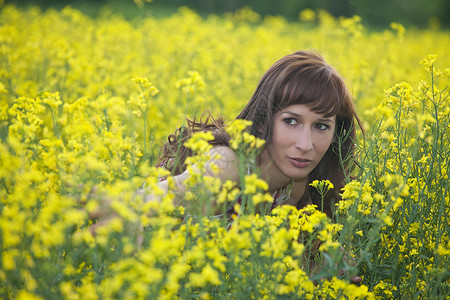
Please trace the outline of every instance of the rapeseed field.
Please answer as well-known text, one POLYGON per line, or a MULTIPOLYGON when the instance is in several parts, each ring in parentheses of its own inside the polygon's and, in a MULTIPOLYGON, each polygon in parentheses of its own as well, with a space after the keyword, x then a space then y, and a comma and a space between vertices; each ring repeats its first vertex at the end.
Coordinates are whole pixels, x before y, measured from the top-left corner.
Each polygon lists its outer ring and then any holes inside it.
MULTIPOLYGON (((262 17, 248 9, 221 16, 202 17, 185 7, 166 18, 147 17, 128 20, 105 9, 95 19, 69 7, 60 11, 4 5, 0 12, 0 296, 6 299, 319 299, 450 299, 450 230, 449 209, 450 103, 448 92, 450 35, 445 30, 405 28, 396 22, 384 31, 371 31, 363 27, 360 18, 335 18, 324 11, 302 11, 297 22, 289 22, 278 16, 262 17), (263 142, 245 133, 246 122, 231 122, 246 104, 264 71, 279 58, 300 49, 315 49, 346 78, 366 130, 357 140, 359 166, 344 189, 333 221, 311 205, 300 210, 287 206, 279 207, 270 214, 254 214, 255 208, 271 200, 266 183, 255 176, 242 175, 249 207, 235 207, 241 214, 228 230, 221 218, 209 218, 205 206, 213 197, 220 204, 233 200, 238 192, 230 183, 221 184, 216 178, 196 173, 188 183, 193 188, 183 197, 192 204, 187 207, 173 205, 173 192, 166 195, 161 203, 145 203, 136 192, 144 183, 158 195, 158 177, 169 175, 156 166, 161 145, 188 118, 200 118, 204 110, 223 116, 228 123, 233 146, 243 160, 251 158, 263 142), (88 230, 94 221, 89 214, 106 201, 117 217, 93 236, 88 230), (320 241, 316 262, 306 259, 314 241, 320 241), (359 274, 364 279, 360 285, 350 284, 350 274, 359 274)), ((208 134, 194 135, 188 146, 197 153, 188 163, 201 166, 206 160, 208 134)), ((332 186, 325 181, 313 184, 323 196, 332 186)))

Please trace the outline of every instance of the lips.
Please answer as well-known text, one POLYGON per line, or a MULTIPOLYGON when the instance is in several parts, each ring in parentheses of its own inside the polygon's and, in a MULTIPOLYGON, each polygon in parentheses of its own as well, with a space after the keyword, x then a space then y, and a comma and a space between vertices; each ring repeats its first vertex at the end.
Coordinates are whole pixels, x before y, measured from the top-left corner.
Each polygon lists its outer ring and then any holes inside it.
POLYGON ((309 166, 312 162, 311 160, 307 159, 298 158, 294 158, 288 157, 288 159, 292 165, 293 165, 298 168, 304 168, 309 166))

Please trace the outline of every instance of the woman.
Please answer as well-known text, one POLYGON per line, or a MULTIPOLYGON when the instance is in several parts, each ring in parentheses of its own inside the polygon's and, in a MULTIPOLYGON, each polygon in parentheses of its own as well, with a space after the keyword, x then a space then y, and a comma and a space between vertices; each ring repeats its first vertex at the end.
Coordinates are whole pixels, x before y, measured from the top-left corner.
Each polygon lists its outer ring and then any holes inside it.
MULTIPOLYGON (((266 141, 265 147, 257 158, 256 166, 259 170, 262 178, 268 182, 270 191, 274 197, 274 205, 289 204, 300 208, 314 203, 331 217, 333 204, 339 197, 338 193, 350 171, 353 161, 354 152, 355 122, 361 127, 361 123, 355 111, 350 93, 342 77, 316 52, 308 51, 299 51, 279 59, 263 76, 253 96, 237 118, 252 121, 249 133, 266 141), (313 189, 309 189, 309 185, 313 180, 330 180, 335 188, 328 192, 323 202, 319 194, 313 189)), ((208 119, 204 122, 188 121, 188 129, 180 128, 176 134, 169 136, 169 142, 165 145, 161 164, 173 173, 179 194, 183 194, 185 187, 182 183, 190 175, 185 170, 184 159, 192 153, 182 145, 194 131, 211 131, 215 138, 211 143, 215 146, 211 154, 220 154, 221 158, 214 162, 221 170, 218 176, 222 181, 231 180, 239 184, 239 180, 236 155, 227 144, 229 138, 224 129, 223 120, 208 119)), ((168 191, 168 183, 163 180, 160 184, 164 191, 168 191)), ((155 198, 148 196, 148 201, 155 198)))
MULTIPOLYGON (((256 168, 261 176, 268 184, 274 199, 272 207, 288 204, 300 208, 310 204, 315 204, 332 218, 333 203, 339 198, 339 191, 343 186, 346 178, 351 170, 354 153, 355 121, 361 128, 361 123, 355 111, 350 93, 342 77, 316 52, 308 51, 299 51, 282 58, 269 68, 260 81, 257 88, 249 102, 237 118, 251 121, 250 134, 266 141, 265 146, 257 157, 255 166, 250 166, 249 170, 256 168), (324 200, 314 189, 309 189, 309 184, 315 180, 330 180, 335 188, 328 192, 324 200)), ((171 171, 173 176, 177 195, 183 195, 187 187, 182 183, 190 176, 184 164, 185 159, 192 154, 183 144, 196 131, 211 131, 215 138, 211 143, 214 147, 209 154, 219 154, 221 158, 213 161, 220 169, 218 176, 222 182, 230 180, 240 186, 236 154, 229 146, 229 139, 222 119, 216 120, 210 117, 203 122, 188 121, 188 128, 182 127, 174 134, 169 136, 169 141, 164 145, 161 166, 171 171)), ((159 199, 144 188, 139 192, 146 201, 158 201, 159 199)), ((164 191, 168 192, 168 181, 162 180, 159 184, 164 191)), ((351 280, 355 283, 361 282, 361 277, 353 276, 351 280)), ((91 230, 96 231, 94 225, 91 230)))

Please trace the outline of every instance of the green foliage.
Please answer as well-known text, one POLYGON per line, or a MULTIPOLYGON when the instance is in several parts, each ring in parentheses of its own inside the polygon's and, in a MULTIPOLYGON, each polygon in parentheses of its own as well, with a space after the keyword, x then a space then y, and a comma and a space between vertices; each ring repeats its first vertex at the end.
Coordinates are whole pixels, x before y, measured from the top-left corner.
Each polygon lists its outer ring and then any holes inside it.
POLYGON ((448 1, 436 0, 423 1, 419 0, 398 0, 394 1, 384 0, 377 1, 363 0, 356 1, 346 0, 305 0, 301 1, 283 0, 231 0, 227 1, 217 0, 153 0, 149 1, 123 0, 72 1, 42 0, 35 1, 25 0, 6 0, 17 5, 38 5, 45 9, 51 7, 60 9, 69 4, 76 8, 81 10, 90 15, 97 16, 103 6, 107 6, 115 13, 119 13, 130 19, 136 16, 142 16, 148 14, 159 16, 167 16, 176 12, 178 7, 185 6, 195 10, 203 16, 210 14, 220 15, 247 7, 251 7, 256 12, 263 16, 280 15, 291 21, 297 20, 299 12, 305 9, 320 10, 325 10, 336 17, 351 17, 358 14, 369 28, 380 29, 386 28, 392 22, 399 22, 407 26, 416 26, 420 28, 433 27, 446 27, 450 26, 448 15, 450 11, 450 5, 448 1), (142 2, 139 6, 134 4, 142 2))
MULTIPOLYGON (((202 298, 337 299, 408 298, 445 299, 449 297, 449 161, 450 119, 448 89, 448 64, 449 37, 445 32, 408 30, 396 23, 382 33, 368 33, 358 18, 335 18, 324 12, 306 11, 301 22, 289 22, 279 17, 263 18, 248 9, 227 16, 203 19, 187 8, 168 18, 141 18, 130 21, 105 11, 96 19, 69 7, 60 10, 20 9, 7 4, 0 13, 0 297, 21 299, 202 298), (168 176, 169 192, 165 195, 156 183, 168 173, 155 166, 160 142, 181 123, 186 115, 195 115, 209 108, 221 112, 229 121, 242 109, 265 69, 276 59, 299 48, 317 49, 348 79, 367 131, 365 140, 359 139, 361 169, 357 179, 346 185, 333 222, 311 205, 300 210, 284 205, 265 215, 263 206, 271 200, 265 182, 255 176, 247 176, 244 162, 240 175, 247 204, 233 207, 241 213, 230 225, 228 216, 205 216, 204 205, 214 202, 233 204, 239 192, 231 182, 222 183, 210 174, 193 173, 190 191, 181 195, 186 206, 174 205, 173 177, 168 176), (146 202, 137 191, 144 182, 154 196, 161 196, 162 202, 146 202), (116 216, 105 224, 94 215, 100 208, 116 216), (348 281, 354 272, 364 277, 361 287, 353 285, 348 281), (95 237, 90 232, 91 226, 98 226, 95 237)), ((249 124, 232 123, 228 128, 233 136, 231 144, 241 159, 252 159, 263 142, 241 131, 249 124)), ((208 134, 198 134, 187 145, 198 152, 190 161, 199 165, 207 160, 208 134)), ((313 183, 323 195, 332 187, 325 181, 313 183)))

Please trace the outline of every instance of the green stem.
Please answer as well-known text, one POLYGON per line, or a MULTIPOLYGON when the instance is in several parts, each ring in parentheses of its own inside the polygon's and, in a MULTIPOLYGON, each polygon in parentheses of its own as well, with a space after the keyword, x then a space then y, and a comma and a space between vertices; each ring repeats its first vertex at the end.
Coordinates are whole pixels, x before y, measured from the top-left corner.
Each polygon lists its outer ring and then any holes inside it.
POLYGON ((53 128, 55 135, 58 139, 60 138, 57 128, 56 118, 53 110, 51 106, 49 106, 52 117, 53 128))
POLYGON ((144 118, 143 135, 144 151, 144 157, 146 157, 147 151, 147 134, 146 136, 147 130, 147 108, 144 112, 144 118))

